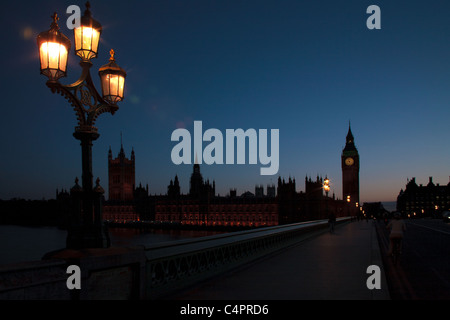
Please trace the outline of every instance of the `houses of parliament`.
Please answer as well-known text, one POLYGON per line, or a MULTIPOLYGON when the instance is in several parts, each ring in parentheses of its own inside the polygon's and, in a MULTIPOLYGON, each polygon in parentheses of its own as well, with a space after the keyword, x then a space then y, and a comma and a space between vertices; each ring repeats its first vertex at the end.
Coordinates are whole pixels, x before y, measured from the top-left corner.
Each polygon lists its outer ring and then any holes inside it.
POLYGON ((359 156, 351 129, 349 125, 345 146, 341 155, 342 181, 343 194, 341 199, 337 199, 334 193, 330 196, 323 190, 325 177, 305 177, 305 191, 296 192, 296 178, 283 179, 278 177, 277 185, 268 185, 265 193, 263 185, 255 186, 255 193, 247 191, 238 196, 235 189, 231 189, 228 196, 218 196, 215 191, 216 187, 215 181, 203 180, 200 165, 195 162, 189 183, 189 194, 181 194, 179 177, 176 176, 169 182, 166 195, 149 195, 148 185, 144 186, 135 184, 135 154, 133 149, 128 159, 122 145, 117 157, 113 157, 111 147, 108 153, 108 181, 109 199, 103 203, 103 220, 112 223, 151 222, 151 224, 193 226, 224 227, 251 227, 270 226, 319 219, 326 219, 331 213, 338 217, 359 214, 359 156))

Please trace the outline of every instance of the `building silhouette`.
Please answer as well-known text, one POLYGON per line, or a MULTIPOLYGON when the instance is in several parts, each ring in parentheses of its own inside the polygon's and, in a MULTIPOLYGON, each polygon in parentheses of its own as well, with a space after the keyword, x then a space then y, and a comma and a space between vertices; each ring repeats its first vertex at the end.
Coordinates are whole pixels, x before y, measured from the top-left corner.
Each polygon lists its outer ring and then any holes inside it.
POLYGON ((273 185, 267 185, 267 197, 272 198, 276 196, 275 185, 271 184, 273 185))
POLYGON ((397 210, 408 217, 421 217, 428 216, 432 217, 439 216, 442 211, 450 209, 450 182, 446 185, 434 184, 432 177, 429 177, 428 184, 424 186, 421 184, 417 185, 415 177, 410 180, 408 178, 405 190, 401 189, 397 198, 397 210))
POLYGON ((189 181, 189 194, 182 194, 178 175, 171 179, 165 195, 149 195, 147 187, 134 187, 135 159, 134 149, 129 160, 125 157, 122 144, 118 157, 113 160, 110 148, 108 155, 109 179, 110 194, 109 200, 105 202, 103 213, 104 220, 115 223, 134 222, 151 222, 156 225, 182 226, 241 227, 253 227, 268 226, 320 219, 326 219, 331 213, 338 217, 358 214, 359 210, 356 206, 359 201, 359 155, 354 143, 354 138, 349 124, 345 147, 341 154, 342 170, 343 199, 336 199, 334 193, 330 198, 323 190, 324 179, 318 175, 315 180, 310 177, 305 177, 304 191, 298 192, 295 177, 286 179, 278 177, 276 186, 272 184, 267 186, 266 195, 262 185, 256 185, 254 193, 246 191, 238 195, 236 189, 232 188, 228 196, 217 196, 215 190, 215 180, 211 183, 203 178, 199 164, 195 161, 189 181))
POLYGON ((169 198, 178 198, 180 195, 180 186, 178 178, 178 176, 176 175, 174 180, 170 180, 170 185, 169 183, 167 194, 169 198))
POLYGON ((146 190, 140 185, 136 190, 135 185, 135 152, 132 148, 130 159, 126 157, 124 150, 121 135, 121 147, 117 157, 113 158, 111 147, 108 152, 108 184, 109 196, 108 201, 105 201, 103 207, 103 219, 109 221, 118 221, 123 222, 140 221, 142 215, 146 216, 145 211, 149 209, 143 202, 147 203, 148 193, 148 184, 146 190))
POLYGON ((215 180, 211 186, 209 179, 204 183, 202 175, 200 171, 200 165, 196 162, 193 167, 193 171, 191 175, 190 182, 189 196, 195 198, 201 198, 210 196, 215 194, 215 180))
POLYGON ((223 197, 215 195, 215 182, 211 185, 208 180, 205 182, 202 177, 199 164, 195 163, 193 167, 193 171, 190 178, 190 186, 189 193, 185 195, 179 193, 179 181, 176 175, 174 183, 171 179, 166 196, 156 196, 155 209, 155 223, 161 225, 183 226, 194 227, 200 226, 217 227, 249 227, 270 226, 278 224, 278 216, 277 203, 275 198, 262 197, 258 198, 250 192, 245 192, 240 196, 236 196, 236 190, 230 190, 230 195, 223 197))
POLYGON ((260 186, 255 186, 255 196, 259 198, 262 198, 264 195, 264 189, 262 185, 258 185, 260 186))
POLYGON ((360 163, 359 154, 354 141, 354 137, 351 130, 350 123, 348 131, 346 138, 346 144, 342 152, 341 157, 342 179, 343 200, 347 201, 350 205, 353 211, 356 213, 357 208, 360 204, 359 185, 359 175, 360 163))
POLYGON ((133 196, 135 184, 135 154, 132 148, 130 160, 127 158, 124 151, 122 141, 121 143, 121 148, 117 157, 113 159, 111 147, 109 148, 108 157, 109 199, 110 200, 123 200, 121 201, 133 200, 133 196))

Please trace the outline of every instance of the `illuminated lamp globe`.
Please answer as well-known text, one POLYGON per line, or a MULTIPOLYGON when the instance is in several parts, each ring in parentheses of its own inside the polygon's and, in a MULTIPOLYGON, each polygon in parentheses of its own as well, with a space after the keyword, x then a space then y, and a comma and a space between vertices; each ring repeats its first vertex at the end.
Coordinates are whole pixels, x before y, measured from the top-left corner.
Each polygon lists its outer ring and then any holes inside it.
POLYGON ((56 13, 52 17, 53 21, 51 25, 50 30, 40 33, 37 38, 37 43, 39 51, 40 65, 40 73, 48 77, 50 81, 56 81, 60 78, 66 76, 68 57, 68 53, 71 46, 70 40, 62 33, 61 33, 57 22, 59 19, 56 13))
POLYGON ((114 56, 114 50, 111 49, 110 54, 111 56, 108 63, 99 69, 99 74, 101 82, 102 92, 102 96, 104 100, 111 104, 116 104, 124 99, 124 89, 126 74, 126 72, 116 64, 114 56))
POLYGON ((102 27, 100 23, 92 18, 89 1, 86 4, 86 9, 84 14, 80 20, 80 27, 74 28, 75 50, 75 54, 82 58, 82 61, 89 61, 93 58, 97 57, 99 40, 102 31, 102 27))

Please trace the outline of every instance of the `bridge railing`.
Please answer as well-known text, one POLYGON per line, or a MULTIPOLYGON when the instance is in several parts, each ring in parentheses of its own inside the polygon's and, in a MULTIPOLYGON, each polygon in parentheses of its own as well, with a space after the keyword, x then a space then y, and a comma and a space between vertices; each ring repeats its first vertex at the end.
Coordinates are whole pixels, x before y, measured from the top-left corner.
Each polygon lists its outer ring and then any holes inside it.
MULTIPOLYGON (((310 237, 327 228, 328 224, 327 220, 320 220, 316 221, 305 222, 231 233, 171 242, 145 247, 146 265, 145 299, 158 299, 187 287, 195 283, 215 276, 268 254, 295 244, 306 237, 310 237)), ((338 218, 337 223, 347 222, 350 218, 338 218)))
MULTIPOLYGON (((213 277, 278 250, 294 245, 304 239, 325 231, 328 225, 326 220, 322 220, 222 234, 211 236, 130 248, 114 247, 105 249, 61 250, 49 253, 40 261, 11 265, 0 266, 0 299, 51 300, 57 299, 74 300, 127 299, 155 299, 169 297, 171 293, 181 290, 200 281, 213 277), (68 277, 67 268, 72 265, 77 265, 81 271, 81 290, 69 290, 67 286, 68 277)), ((339 218, 336 223, 346 222, 350 218, 339 218)))

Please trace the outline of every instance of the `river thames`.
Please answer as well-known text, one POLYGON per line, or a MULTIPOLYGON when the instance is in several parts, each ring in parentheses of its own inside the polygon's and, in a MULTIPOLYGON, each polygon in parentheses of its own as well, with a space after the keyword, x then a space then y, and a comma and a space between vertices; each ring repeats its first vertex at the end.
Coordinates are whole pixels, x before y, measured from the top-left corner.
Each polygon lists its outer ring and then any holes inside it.
MULTIPOLYGON (((40 260, 46 253, 64 248, 66 241, 67 231, 59 229, 55 227, 30 227, 10 225, 0 225, 0 265, 30 261, 40 260)), ((216 234, 219 232, 207 231, 173 230, 166 230, 158 229, 142 231, 137 229, 127 228, 109 228, 110 237, 112 246, 121 246, 123 247, 141 245, 145 246, 161 242, 173 241, 216 234)))

